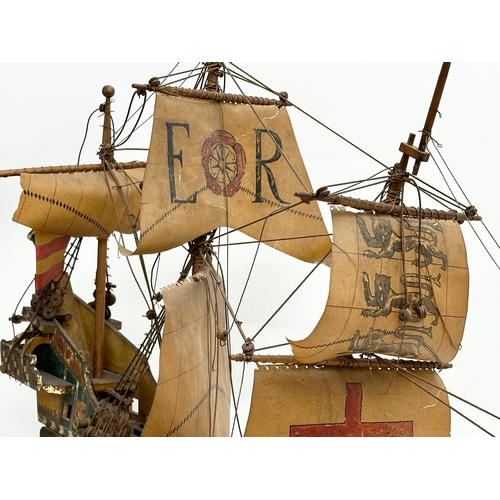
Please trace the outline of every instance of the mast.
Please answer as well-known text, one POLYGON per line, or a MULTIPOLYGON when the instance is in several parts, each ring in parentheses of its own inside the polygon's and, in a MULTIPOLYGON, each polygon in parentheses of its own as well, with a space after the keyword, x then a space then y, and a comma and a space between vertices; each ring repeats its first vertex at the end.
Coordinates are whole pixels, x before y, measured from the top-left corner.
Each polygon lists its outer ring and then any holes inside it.
MULTIPOLYGON (((212 234, 208 233, 198 237, 190 243, 190 251, 192 255, 190 263, 192 270, 192 274, 195 275, 201 271, 204 263, 204 257, 207 255, 205 246, 210 235, 212 234)), ((219 77, 222 74, 220 70, 222 63, 218 62, 208 62, 204 64, 207 72, 207 78, 205 83, 204 90, 216 92, 220 90, 219 81, 219 77)), ((187 268, 185 272, 190 271, 187 268)), ((180 276, 185 276, 184 273, 180 276)))
MULTIPOLYGON (((451 63, 445 62, 442 67, 428 113, 425 123, 418 149, 422 152, 426 150, 427 144, 431 136, 433 126, 445 85, 451 63)), ((420 167, 420 160, 417 158, 413 170, 413 175, 417 175, 420 167)))
POLYGON ((220 90, 220 86, 219 85, 218 80, 221 75, 220 67, 223 65, 219 62, 215 63, 209 62, 210 63, 205 63, 205 67, 208 71, 207 80, 205 86, 205 90, 212 91, 216 92, 220 90))
MULTIPOLYGON (((97 262, 96 281, 95 308, 95 335, 94 354, 93 377, 97 379, 103 378, 103 363, 104 341, 105 319, 106 279, 107 257, 107 238, 98 238, 97 262)), ((105 169, 107 160, 113 160, 113 154, 111 148, 111 100, 115 92, 114 87, 107 85, 101 90, 106 99, 104 106, 104 123, 101 150, 101 154, 102 168, 105 169)))
POLYGON ((416 159, 412 174, 417 176, 419 168, 421 162, 427 162, 430 155, 426 150, 428 141, 431 136, 433 124, 437 113, 451 63, 445 62, 442 66, 428 113, 418 148, 414 146, 415 134, 410 134, 407 142, 400 145, 399 151, 403 153, 402 157, 400 162, 393 167, 391 176, 392 180, 388 183, 387 192, 387 196, 384 202, 398 205, 401 203, 401 194, 407 173, 406 174, 408 163, 410 157, 416 159))

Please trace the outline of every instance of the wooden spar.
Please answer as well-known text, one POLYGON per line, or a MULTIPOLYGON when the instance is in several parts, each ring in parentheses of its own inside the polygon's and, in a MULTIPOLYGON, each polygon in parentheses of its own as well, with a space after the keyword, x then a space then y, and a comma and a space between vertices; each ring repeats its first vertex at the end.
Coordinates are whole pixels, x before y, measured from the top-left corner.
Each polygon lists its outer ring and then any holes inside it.
MULTIPOLYGON (((0 170, 0 177, 8 177, 19 176, 24 173, 31 174, 47 174, 84 172, 103 171, 103 164, 88 164, 86 165, 73 165, 53 166, 33 167, 17 169, 4 170, 0 170)), ((119 163, 115 162, 113 165, 116 170, 123 170, 141 168, 145 168, 146 162, 138 161, 132 161, 134 162, 119 163)))
MULTIPOLYGON (((436 87, 431 103, 427 116, 418 149, 423 153, 426 149, 427 144, 431 136, 432 129, 444 89, 449 70, 451 63, 449 62, 443 63, 436 87)), ((417 176, 421 161, 420 159, 416 159, 412 174, 417 176)))
POLYGON ((286 92, 280 93, 281 99, 276 99, 227 93, 204 89, 189 89, 180 87, 162 86, 152 86, 139 84, 135 84, 131 86, 139 91, 149 90, 169 95, 193 98, 203 100, 208 100, 228 102, 239 104, 248 104, 266 106, 291 106, 291 103, 287 100, 287 96, 286 92))
MULTIPOLYGON (((94 379, 103 379, 103 373, 104 342, 105 320, 105 313, 107 254, 107 239, 98 239, 97 265, 96 278, 95 313, 95 333, 94 352, 93 375, 94 379)), ((112 159, 112 152, 110 149, 112 135, 111 134, 111 99, 116 91, 112 86, 107 85, 103 88, 102 92, 106 99, 104 106, 104 122, 101 151, 102 153, 102 160, 103 168, 106 160, 112 159)))
POLYGON ((409 207, 392 203, 386 203, 354 198, 336 194, 331 194, 327 191, 320 189, 316 194, 304 192, 295 193, 303 202, 308 203, 311 201, 322 201, 336 205, 340 205, 366 211, 394 215, 403 215, 408 217, 412 217, 425 219, 454 220, 459 222, 466 221, 479 221, 483 219, 478 215, 474 207, 468 207, 464 213, 434 209, 414 207, 409 207))
MULTIPOLYGON (((350 356, 341 356, 343 357, 332 358, 320 363, 315 363, 314 366, 319 367, 331 366, 348 368, 379 367, 391 366, 393 369, 397 367, 401 369, 446 369, 454 366, 450 363, 442 363, 430 361, 401 359, 397 360, 385 360, 382 358, 354 358, 350 356)), ((242 362, 252 362, 277 366, 296 365, 307 365, 307 363, 300 362, 295 359, 293 355, 261 355, 255 354, 247 355, 240 353, 230 355, 231 361, 242 362)))

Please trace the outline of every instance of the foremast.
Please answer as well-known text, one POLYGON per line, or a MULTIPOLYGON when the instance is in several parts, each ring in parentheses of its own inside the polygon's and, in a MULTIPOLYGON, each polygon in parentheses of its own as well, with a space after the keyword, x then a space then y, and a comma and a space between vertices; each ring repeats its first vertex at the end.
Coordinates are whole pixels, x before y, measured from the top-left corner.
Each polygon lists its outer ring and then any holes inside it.
POLYGON ((439 107, 445 86, 451 63, 445 62, 442 66, 421 135, 418 147, 414 146, 415 134, 410 133, 407 141, 400 144, 399 150, 402 154, 401 160, 390 170, 388 179, 379 201, 355 198, 336 193, 331 194, 327 187, 322 187, 314 193, 300 192, 295 193, 305 204, 314 201, 322 201, 334 205, 339 205, 369 212, 424 219, 467 221, 478 221, 482 218, 477 215, 477 210, 472 206, 466 207, 462 212, 438 209, 433 209, 418 207, 405 206, 403 202, 403 194, 405 185, 410 179, 410 175, 407 171, 409 161, 413 158, 414 162, 412 175, 417 176, 422 162, 428 162, 430 155, 427 146, 432 136, 432 130, 436 116, 439 114, 439 107))
POLYGON ((293 355, 258 355, 251 352, 233 355, 234 360, 255 362, 262 367, 255 373, 252 404, 246 435, 333 436, 448 436, 450 431, 450 414, 446 389, 435 370, 452 367, 451 361, 460 347, 464 327, 468 293, 468 273, 463 240, 457 222, 480 220, 474 207, 465 207, 460 211, 406 206, 403 201, 405 184, 411 179, 407 171, 410 158, 415 160, 413 175, 417 175, 421 163, 429 160, 427 148, 450 65, 446 62, 442 68, 418 147, 414 146, 415 134, 410 134, 408 140, 400 145, 401 159, 390 171, 380 199, 374 201, 346 196, 340 192, 331 194, 327 186, 313 192, 296 192, 303 204, 321 200, 332 205, 333 243, 330 291, 324 314, 308 338, 298 341, 289 340, 293 355), (343 206, 361 210, 359 215, 346 211, 343 206), (448 300, 447 289, 454 291, 455 300, 448 300), (426 374, 416 375, 413 370, 424 370, 426 374))

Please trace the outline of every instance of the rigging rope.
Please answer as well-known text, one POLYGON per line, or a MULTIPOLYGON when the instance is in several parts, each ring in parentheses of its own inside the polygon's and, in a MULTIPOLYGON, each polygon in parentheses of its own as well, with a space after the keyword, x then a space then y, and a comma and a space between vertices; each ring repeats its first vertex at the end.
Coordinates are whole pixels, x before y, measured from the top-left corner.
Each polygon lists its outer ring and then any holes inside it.
POLYGON ((253 341, 278 313, 293 296, 307 280, 318 268, 325 260, 325 259, 331 255, 332 251, 331 248, 325 255, 315 266, 299 284, 290 294, 271 316, 254 335, 251 340, 253 341))
MULTIPOLYGON (((470 206, 470 201, 459 183, 453 174, 447 163, 441 154, 436 144, 439 144, 431 137, 432 142, 441 160, 461 192, 469 204, 470 206)), ((476 230, 469 220, 469 225, 486 252, 495 266, 500 270, 500 266, 496 260, 488 249, 476 230)), ((482 225, 494 243, 496 247, 500 249, 500 245, 494 237, 485 223, 483 219, 481 219, 482 225)), ((454 198, 455 196, 445 177, 440 168, 433 155, 431 153, 431 156, 442 177, 444 181, 447 185, 454 198)))
MULTIPOLYGON (((308 113, 298 106, 287 99, 288 102, 295 108, 309 118, 314 121, 327 130, 335 135, 339 138, 347 143, 374 161, 378 163, 388 170, 391 168, 389 167, 347 139, 308 113)), ((281 94, 272 90, 261 83, 261 87, 273 93, 278 96, 281 94)), ((240 71, 241 71, 249 76, 251 76, 233 63, 230 63, 234 66, 240 71)), ((255 81, 259 81, 251 77, 255 81)))
MULTIPOLYGON (((146 101, 150 96, 146 99, 140 109, 140 110, 131 115, 130 114, 132 103, 135 97, 135 92, 130 102, 125 122, 123 126, 119 130, 117 134, 113 133, 114 137, 113 142, 113 149, 122 146, 130 138, 133 133, 151 118, 146 119, 143 123, 139 124, 139 123, 142 118, 142 114, 145 108, 146 101), (130 134, 119 143, 117 142, 124 130, 125 125, 138 112, 139 112, 139 115, 130 134)), ((295 108, 341 139, 345 141, 353 147, 384 167, 384 169, 390 170, 389 168, 381 162, 330 128, 300 108, 295 105, 295 108)), ((363 186, 360 185, 367 181, 358 181, 351 183, 338 192, 341 193, 355 191, 364 188, 374 186, 387 181, 387 177, 380 178, 372 176, 369 180, 371 180, 371 183, 363 186)), ((225 68, 224 77, 224 89, 226 84, 225 79, 227 75, 231 77, 236 85, 241 90, 236 80, 239 79, 248 83, 256 84, 255 82, 259 83, 261 87, 272 92, 276 95, 282 98, 282 94, 275 92, 261 84, 255 79, 250 80, 235 72, 225 68)), ((233 318, 233 322, 236 322, 236 317, 243 299, 248 284, 251 277, 254 266, 261 243, 265 241, 260 238, 257 242, 251 242, 257 244, 257 248, 255 252, 251 268, 248 274, 244 288, 239 300, 236 312, 233 318)), ((149 278, 146 273, 144 261, 142 264, 144 275, 148 289, 148 293, 151 298, 153 296, 153 292, 156 286, 156 280, 153 280, 153 269, 159 262, 159 255, 155 260, 149 278), (153 286, 153 281, 155 282, 153 286), (152 290, 150 287, 151 284, 152 290)), ((285 301, 257 332, 253 337, 252 340, 254 340, 294 294, 319 265, 319 263, 309 274, 290 295, 285 301)), ((206 76, 208 67, 204 67, 195 74, 195 70, 178 73, 175 75, 171 72, 168 76, 170 77, 187 73, 190 75, 186 78, 195 76, 198 78, 196 86, 202 85, 203 79, 206 76)), ((428 191, 423 188, 418 186, 416 182, 425 183, 413 177, 408 180, 416 187, 419 198, 419 206, 421 206, 421 193, 431 196, 436 196, 435 200, 440 198, 435 193, 440 193, 436 190, 432 190, 435 192, 428 191)), ((249 224, 245 226, 231 230, 217 236, 213 235, 211 236, 209 241, 212 242, 217 239, 219 246, 225 246, 220 242, 223 236, 225 236, 227 241, 226 246, 230 246, 245 243, 229 243, 228 236, 232 233, 241 229, 249 224)), ((146 340, 151 341, 147 338, 145 341, 144 348, 142 345, 136 356, 137 360, 134 358, 134 363, 140 363, 140 358, 143 354, 149 356, 150 352, 149 351, 150 344, 147 343, 146 340)), ((297 203, 291 207, 287 207, 274 212, 268 216, 255 221, 251 224, 263 221, 267 221, 268 217, 275 215, 281 211, 295 207, 301 203, 297 203)), ((122 386, 122 390, 129 392, 132 386, 130 380, 124 380, 122 386)), ((78 159, 78 163, 80 160, 80 155, 86 140, 89 122, 92 116, 97 110, 95 110, 90 116, 87 123, 87 128, 78 159)), ((241 394, 241 385, 237 400, 235 403, 236 410, 235 421, 237 420, 237 410, 241 394)), ((466 206, 456 202, 456 207, 463 207, 466 206)), ((319 235, 307 236, 308 238, 320 236, 319 235)), ((134 275, 137 285, 141 288, 137 280, 134 275)), ((289 166, 293 169, 292 165, 286 160, 289 166)), ((137 234, 133 233, 137 242, 137 234)), ((127 213, 131 216, 130 212, 127 207, 127 213)), ((155 270, 158 276, 158 266, 155 270)), ((164 315, 164 309, 163 307, 161 314, 164 315)), ((233 400, 234 396, 233 386, 231 385, 233 393, 233 400)), ((242 70, 235 65, 238 70, 242 71, 242 70)), ((123 195, 120 188, 120 192, 123 199, 123 195)), ((490 253, 492 260, 496 263, 490 253)), ((130 264, 128 257, 126 261, 130 264)), ((421 228, 419 228, 419 233, 421 233, 421 228)), ((147 298, 143 295, 147 303, 147 298)), ((233 431, 235 424, 233 422, 233 431)), ((299 237, 303 239, 307 237, 299 237)), ((420 272, 420 264, 419 266, 419 274, 420 272)), ((239 426, 239 419, 238 421, 238 428, 239 426)), ((434 139, 430 139, 434 142, 434 139)), ((374 174, 377 176, 380 174, 374 174)), ((340 184, 336 185, 340 187, 340 184)), ((403 231, 402 233, 402 239, 403 237, 403 231)), ((291 237, 286 239, 292 239, 291 237)), ((463 416, 468 420, 467 417, 463 416)), ((450 392, 449 394, 453 396, 450 392)), ((113 126, 114 128, 114 121, 113 126)), ((419 283, 420 285, 420 278, 419 283)))
POLYGON ((382 358, 374 354, 373 356, 380 362, 382 362, 389 366, 402 376, 446 406, 474 425, 493 437, 495 437, 494 435, 456 409, 428 391, 422 386, 421 386, 411 379, 413 377, 443 392, 493 417, 500 420, 500 417, 450 392, 443 387, 438 386, 424 379, 416 374, 411 372, 395 363, 385 358, 382 358))
POLYGON ((88 134, 90 121, 92 117, 95 113, 99 111, 99 108, 98 108, 92 112, 88 117, 85 131, 84 136, 79 152, 77 160, 77 165, 80 165, 80 160, 81 156, 87 137, 88 134))
MULTIPOLYGON (((286 163, 293 173, 304 189, 306 189, 304 182, 299 176, 293 166, 288 159, 283 150, 281 144, 279 144, 274 135, 270 133, 268 128, 255 110, 253 105, 247 98, 247 102, 250 106, 255 115, 262 126, 268 133, 269 136, 281 154, 286 163)), ((229 69, 225 67, 226 71, 233 79, 233 81, 242 95, 246 97, 244 93, 229 69)))

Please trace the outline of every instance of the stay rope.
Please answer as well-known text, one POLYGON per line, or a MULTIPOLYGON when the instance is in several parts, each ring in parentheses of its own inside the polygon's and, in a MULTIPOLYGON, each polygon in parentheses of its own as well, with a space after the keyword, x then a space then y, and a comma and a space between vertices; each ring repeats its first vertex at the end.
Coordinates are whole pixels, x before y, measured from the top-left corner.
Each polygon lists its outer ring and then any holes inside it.
POLYGON ((447 390, 443 387, 437 385, 423 378, 412 372, 385 358, 380 357, 374 354, 373 356, 380 362, 385 364, 405 378, 440 402, 483 431, 493 437, 496 437, 494 435, 453 407, 427 390, 422 386, 416 383, 412 378, 425 383, 447 394, 488 415, 500 420, 500 417, 494 414, 447 390))

